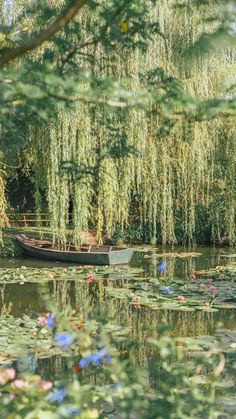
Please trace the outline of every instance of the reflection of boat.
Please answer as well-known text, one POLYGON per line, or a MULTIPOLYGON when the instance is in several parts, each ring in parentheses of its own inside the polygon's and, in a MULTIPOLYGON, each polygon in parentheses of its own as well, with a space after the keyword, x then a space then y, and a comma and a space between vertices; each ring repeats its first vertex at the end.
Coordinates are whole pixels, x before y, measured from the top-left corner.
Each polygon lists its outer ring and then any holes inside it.
POLYGON ((66 250, 60 250, 54 247, 51 240, 39 239, 21 234, 15 236, 18 243, 22 246, 26 253, 28 255, 36 258, 75 263, 97 265, 109 265, 126 264, 130 262, 134 249, 103 245, 81 245, 78 250, 74 245, 69 244, 66 246, 66 250))

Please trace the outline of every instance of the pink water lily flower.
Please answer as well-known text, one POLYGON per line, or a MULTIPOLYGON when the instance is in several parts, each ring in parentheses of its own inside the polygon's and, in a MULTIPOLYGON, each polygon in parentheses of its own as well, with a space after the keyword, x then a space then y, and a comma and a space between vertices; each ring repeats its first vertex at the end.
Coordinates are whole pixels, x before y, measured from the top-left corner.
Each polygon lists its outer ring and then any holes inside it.
POLYGON ((185 297, 180 295, 176 298, 178 298, 178 301, 182 302, 185 301, 185 297))
POLYGON ((210 290, 213 294, 214 293, 217 291, 217 288, 214 286, 210 286, 209 288, 209 292, 210 290))
POLYGON ((191 282, 192 281, 196 280, 196 275, 195 274, 191 274, 190 277, 191 282))
POLYGON ((14 379, 16 375, 15 369, 13 368, 7 368, 0 371, 0 385, 4 385, 9 381, 14 379))
POLYGON ((208 283, 213 283, 213 279, 211 278, 209 278, 207 279, 208 283))
POLYGON ((137 310, 141 310, 141 305, 138 303, 137 302, 134 306, 135 309, 137 310))
POLYGON ((37 317, 39 318, 37 319, 40 326, 45 326, 47 323, 47 318, 43 316, 39 316, 41 317, 37 317))
POLYGON ((92 282, 94 279, 94 275, 91 273, 87 275, 86 283, 87 282, 92 282))
POLYGON ((53 387, 53 383, 50 381, 42 381, 39 383, 39 387, 40 391, 45 392, 49 390, 53 387))
POLYGON ((12 387, 20 389, 24 389, 28 387, 29 384, 28 381, 20 379, 15 379, 17 380, 14 380, 11 384, 12 387))

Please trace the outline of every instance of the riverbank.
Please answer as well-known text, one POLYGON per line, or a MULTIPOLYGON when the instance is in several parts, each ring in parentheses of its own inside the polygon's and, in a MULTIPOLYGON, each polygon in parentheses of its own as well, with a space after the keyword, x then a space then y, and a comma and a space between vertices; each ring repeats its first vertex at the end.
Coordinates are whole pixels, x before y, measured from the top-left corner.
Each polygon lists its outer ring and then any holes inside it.
POLYGON ((49 228, 27 227, 12 227, 8 228, 3 229, 3 238, 2 245, 0 245, 0 258, 15 258, 20 257, 24 255, 24 251, 23 250, 17 243, 15 239, 15 235, 18 234, 24 234, 33 235, 39 237, 43 235, 44 236, 50 237, 51 235, 51 231, 49 228))
MULTIPOLYGON (((15 235, 20 234, 25 234, 31 236, 48 238, 52 238, 52 230, 48 227, 10 227, 3 230, 3 241, 1 246, 0 244, 0 258, 16 258, 20 257, 24 255, 24 251, 17 243, 15 239, 15 235)), ((90 231, 84 235, 84 241, 89 244, 96 244, 96 238, 94 232, 90 231)), ((72 234, 72 230, 68 230, 68 236, 72 234)))

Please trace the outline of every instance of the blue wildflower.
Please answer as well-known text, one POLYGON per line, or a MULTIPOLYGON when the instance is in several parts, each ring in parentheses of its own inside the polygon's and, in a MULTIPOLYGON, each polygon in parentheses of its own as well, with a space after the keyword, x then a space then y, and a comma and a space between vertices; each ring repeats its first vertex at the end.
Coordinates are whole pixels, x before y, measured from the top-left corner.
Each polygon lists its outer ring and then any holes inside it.
POLYGON ((104 358, 104 360, 106 364, 110 364, 111 360, 111 356, 110 355, 106 355, 104 358))
POLYGON ((104 348, 94 354, 90 355, 85 358, 81 359, 79 363, 79 366, 81 369, 85 368, 89 366, 89 364, 93 364, 94 366, 98 366, 104 359, 105 364, 109 364, 111 360, 111 357, 108 353, 107 355, 107 350, 104 348))
POLYGON ((47 319, 47 326, 52 329, 56 326, 56 318, 54 314, 52 313, 50 313, 47 319))
POLYGON ((63 401, 63 400, 65 397, 67 393, 67 390, 63 388, 62 389, 51 395, 49 399, 50 402, 59 402, 63 401))
POLYGON ((170 293, 170 288, 171 287, 165 286, 161 288, 163 294, 165 295, 169 295, 170 293))
POLYGON ((104 349, 101 349, 101 350, 94 354, 93 357, 93 364, 94 366, 98 366, 102 361, 107 353, 108 352, 104 349))
POLYGON ((159 269, 160 273, 165 273, 167 269, 167 263, 166 262, 162 262, 159 266, 159 269))
POLYGON ((87 356, 87 357, 80 360, 79 365, 80 368, 86 368, 89 364, 93 362, 93 355, 91 355, 87 356))
POLYGON ((66 412, 71 416, 75 416, 79 414, 81 411, 82 410, 76 409, 77 408, 71 406, 67 406, 66 408, 66 412))
POLYGON ((67 350, 72 344, 74 340, 73 336, 70 334, 66 332, 62 332, 60 333, 56 333, 55 338, 56 341, 58 346, 62 348, 63 350, 67 350))

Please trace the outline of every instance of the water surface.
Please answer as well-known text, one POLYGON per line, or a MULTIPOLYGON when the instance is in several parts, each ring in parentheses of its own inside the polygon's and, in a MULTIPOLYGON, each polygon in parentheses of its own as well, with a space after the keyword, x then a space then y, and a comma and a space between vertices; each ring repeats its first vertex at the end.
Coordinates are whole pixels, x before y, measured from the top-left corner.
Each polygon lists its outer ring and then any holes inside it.
MULTIPOLYGON (((136 347, 129 354, 134 364, 146 364, 150 350, 146 342, 147 336, 158 336, 160 323, 163 323, 171 327, 169 333, 174 336, 189 336, 214 335, 216 328, 236 329, 235 309, 222 309, 217 312, 189 312, 166 310, 154 311, 144 307, 141 311, 134 310, 125 300, 113 298, 107 298, 106 291, 106 286, 123 287, 130 281, 136 281, 140 278, 147 281, 151 278, 157 278, 161 275, 159 271, 160 262, 166 261, 168 266, 166 275, 187 279, 193 273, 234 262, 236 258, 229 258, 221 257, 222 254, 235 253, 235 249, 217 249, 202 247, 194 249, 195 255, 190 257, 162 256, 163 249, 146 246, 140 251, 136 251, 130 264, 130 268, 142 268, 141 272, 133 275, 125 274, 121 276, 115 268, 104 274, 103 279, 90 283, 73 280, 62 280, 58 278, 46 284, 51 300, 60 309, 73 308, 77 315, 87 316, 91 310, 107 311, 109 317, 112 322, 130 328, 130 340, 136 342, 136 347), (197 257, 196 253, 201 253, 197 257)), ((30 316, 36 316, 48 309, 42 297, 45 290, 45 285, 23 281, 20 283, 0 284, 0 308, 3 313, 10 313, 16 317, 21 317, 26 314, 30 316)), ((33 369, 46 377, 54 378, 60 368, 68 369, 71 361, 57 356, 52 358, 37 360, 31 357, 30 364, 33 369)), ((49 261, 41 261, 36 259, 24 258, 25 259, 1 260, 0 268, 21 268, 22 266, 36 268, 48 268, 61 267, 61 272, 68 269, 69 264, 61 263, 53 263, 49 261)), ((164 252, 185 253, 189 250, 180 247, 173 249, 168 249, 164 252)))

